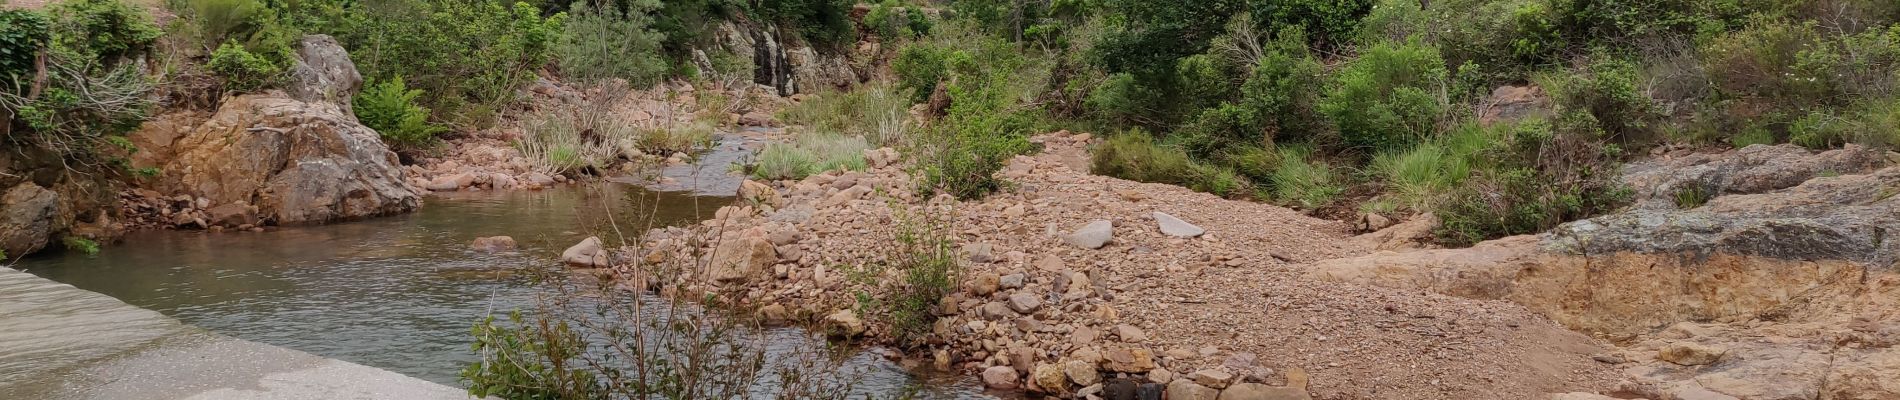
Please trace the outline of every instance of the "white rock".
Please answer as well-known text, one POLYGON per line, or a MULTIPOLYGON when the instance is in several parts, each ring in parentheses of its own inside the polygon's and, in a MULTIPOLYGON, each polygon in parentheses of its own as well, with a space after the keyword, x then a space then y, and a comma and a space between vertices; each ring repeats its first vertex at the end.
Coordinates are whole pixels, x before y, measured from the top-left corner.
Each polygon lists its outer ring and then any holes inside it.
POLYGON ((579 243, 566 249, 563 253, 561 258, 564 263, 580 267, 606 267, 611 266, 610 257, 602 247, 602 241, 596 237, 588 237, 579 243))
POLYGON ((1113 239, 1113 222, 1106 220, 1096 220, 1063 237, 1066 243, 1080 247, 1090 249, 1098 249, 1104 246, 1113 239))
POLYGON ((1184 221, 1171 215, 1161 212, 1154 212, 1153 217, 1158 223, 1161 232, 1167 235, 1176 237, 1189 238, 1201 236, 1205 233, 1204 229, 1184 221))

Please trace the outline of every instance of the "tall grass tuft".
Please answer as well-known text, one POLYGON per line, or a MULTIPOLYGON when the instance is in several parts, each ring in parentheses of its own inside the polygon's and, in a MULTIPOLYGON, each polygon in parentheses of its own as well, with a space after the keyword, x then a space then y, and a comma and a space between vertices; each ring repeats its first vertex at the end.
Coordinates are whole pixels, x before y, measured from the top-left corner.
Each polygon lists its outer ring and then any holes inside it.
POLYGON ((631 129, 590 132, 575 115, 578 111, 571 108, 559 108, 530 114, 521 122, 524 135, 515 142, 516 146, 531 163, 535 171, 551 175, 574 173, 593 168, 604 168, 621 153, 613 143, 634 138, 634 133, 631 129), (589 133, 614 139, 588 138, 589 133))
POLYGON ((822 132, 837 132, 847 135, 861 136, 869 143, 879 146, 901 146, 912 128, 908 111, 911 105, 908 99, 886 84, 877 84, 854 91, 825 93, 792 106, 782 111, 781 119, 794 124, 804 125, 813 131, 822 132))
POLYGON ((1344 192, 1338 176, 1327 163, 1312 158, 1310 149, 1299 146, 1285 146, 1278 149, 1278 166, 1271 175, 1273 198, 1280 203, 1312 211, 1328 204, 1344 192))
POLYGON ((868 167, 862 153, 871 147, 865 138, 858 136, 848 136, 831 133, 809 133, 800 135, 793 143, 772 143, 762 149, 752 167, 752 176, 762 180, 794 180, 829 171, 860 171, 868 167))
POLYGON ((1392 205, 1417 210, 1431 210, 1444 202, 1447 196, 1478 168, 1481 160, 1476 159, 1489 143, 1497 138, 1492 129, 1473 123, 1467 123, 1459 126, 1448 134, 1420 144, 1408 150, 1381 153, 1374 158, 1370 166, 1373 175, 1385 181, 1392 205))

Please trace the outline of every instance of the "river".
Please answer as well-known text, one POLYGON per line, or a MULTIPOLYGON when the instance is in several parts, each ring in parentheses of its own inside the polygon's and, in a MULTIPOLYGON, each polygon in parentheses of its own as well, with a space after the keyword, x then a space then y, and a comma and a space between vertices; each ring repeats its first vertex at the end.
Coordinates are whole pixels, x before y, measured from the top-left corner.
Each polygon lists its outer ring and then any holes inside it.
MULTIPOLYGON (((538 191, 460 193, 429 198, 421 211, 407 215, 338 224, 281 228, 259 233, 163 231, 138 232, 94 255, 67 253, 31 257, 14 268, 115 298, 221 334, 376 367, 461 388, 457 372, 476 357, 470 350, 470 326, 484 315, 531 307, 540 288, 508 272, 518 268, 553 262, 561 250, 594 232, 611 232, 610 220, 630 236, 651 226, 697 223, 733 199, 688 191, 652 191, 638 185, 610 182, 538 191), (472 238, 499 235, 513 236, 521 245, 519 253, 483 254, 468 249, 472 238)), ((844 355, 845 367, 858 390, 881 397, 917 387, 922 398, 986 398, 977 382, 966 377, 915 375, 873 352, 860 349, 844 355)), ((777 350, 821 348, 823 341, 800 329, 780 328, 765 332, 777 350)))

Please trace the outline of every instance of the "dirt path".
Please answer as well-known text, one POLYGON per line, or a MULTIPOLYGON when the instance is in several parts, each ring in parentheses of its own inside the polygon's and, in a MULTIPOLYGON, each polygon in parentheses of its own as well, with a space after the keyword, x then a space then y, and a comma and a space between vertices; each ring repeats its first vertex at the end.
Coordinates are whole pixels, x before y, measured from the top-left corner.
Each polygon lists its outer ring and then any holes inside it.
MULTIPOLYGON (((1215 366, 1236 353, 1253 353, 1261 365, 1283 377, 1285 369, 1302 368, 1311 375, 1311 390, 1317 398, 1391 398, 1524 399, 1545 393, 1607 389, 1618 374, 1590 358, 1605 347, 1510 302, 1471 300, 1364 286, 1318 282, 1304 278, 1301 263, 1369 253, 1368 245, 1352 240, 1343 223, 1313 218, 1278 206, 1227 200, 1169 185, 1139 183, 1086 174, 1073 167, 1085 167, 1086 148, 1074 141, 1050 139, 1044 154, 1018 159, 1009 177, 1053 204, 1069 205, 1041 210, 1017 225, 1053 223, 1070 230, 1098 217, 1116 220, 1116 242, 1100 250, 1082 250, 1041 240, 1039 246, 1053 246, 1070 265, 1091 265, 1091 275, 1117 291, 1111 304, 1122 313, 1123 322, 1145 329, 1158 351, 1194 355, 1170 368, 1179 373, 1215 366), (1149 214, 1161 211, 1208 229, 1208 237, 1178 240, 1161 234, 1149 214), (1205 346, 1217 350, 1212 356, 1200 356, 1205 346)), ((1006 223, 992 216, 977 216, 978 226, 1006 223)))

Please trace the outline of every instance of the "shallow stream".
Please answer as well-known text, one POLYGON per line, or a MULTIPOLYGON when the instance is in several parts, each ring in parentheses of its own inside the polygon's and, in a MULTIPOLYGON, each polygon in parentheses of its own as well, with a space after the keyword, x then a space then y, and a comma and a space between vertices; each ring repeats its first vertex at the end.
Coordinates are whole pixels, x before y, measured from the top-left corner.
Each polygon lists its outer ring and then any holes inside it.
MULTIPOLYGON (((476 358, 470 350, 470 326, 484 315, 532 307, 538 287, 510 273, 520 267, 553 262, 561 250, 587 236, 581 232, 613 232, 616 224, 627 236, 666 224, 691 224, 706 218, 732 198, 685 191, 661 192, 630 184, 609 182, 533 192, 469 193, 429 197, 423 210, 409 215, 319 226, 287 227, 260 233, 161 231, 138 232, 92 256, 72 253, 37 256, 14 267, 30 273, 119 299, 218 333, 376 367, 459 387, 458 370, 476 358), (519 253, 485 254, 468 250, 474 237, 510 235, 521 244, 519 253)), ((844 368, 857 389, 882 397, 918 387, 923 398, 982 397, 980 385, 968 378, 915 376, 872 351, 851 350, 844 368)), ((825 343, 798 329, 770 330, 770 343, 781 350, 814 348, 825 343)))

